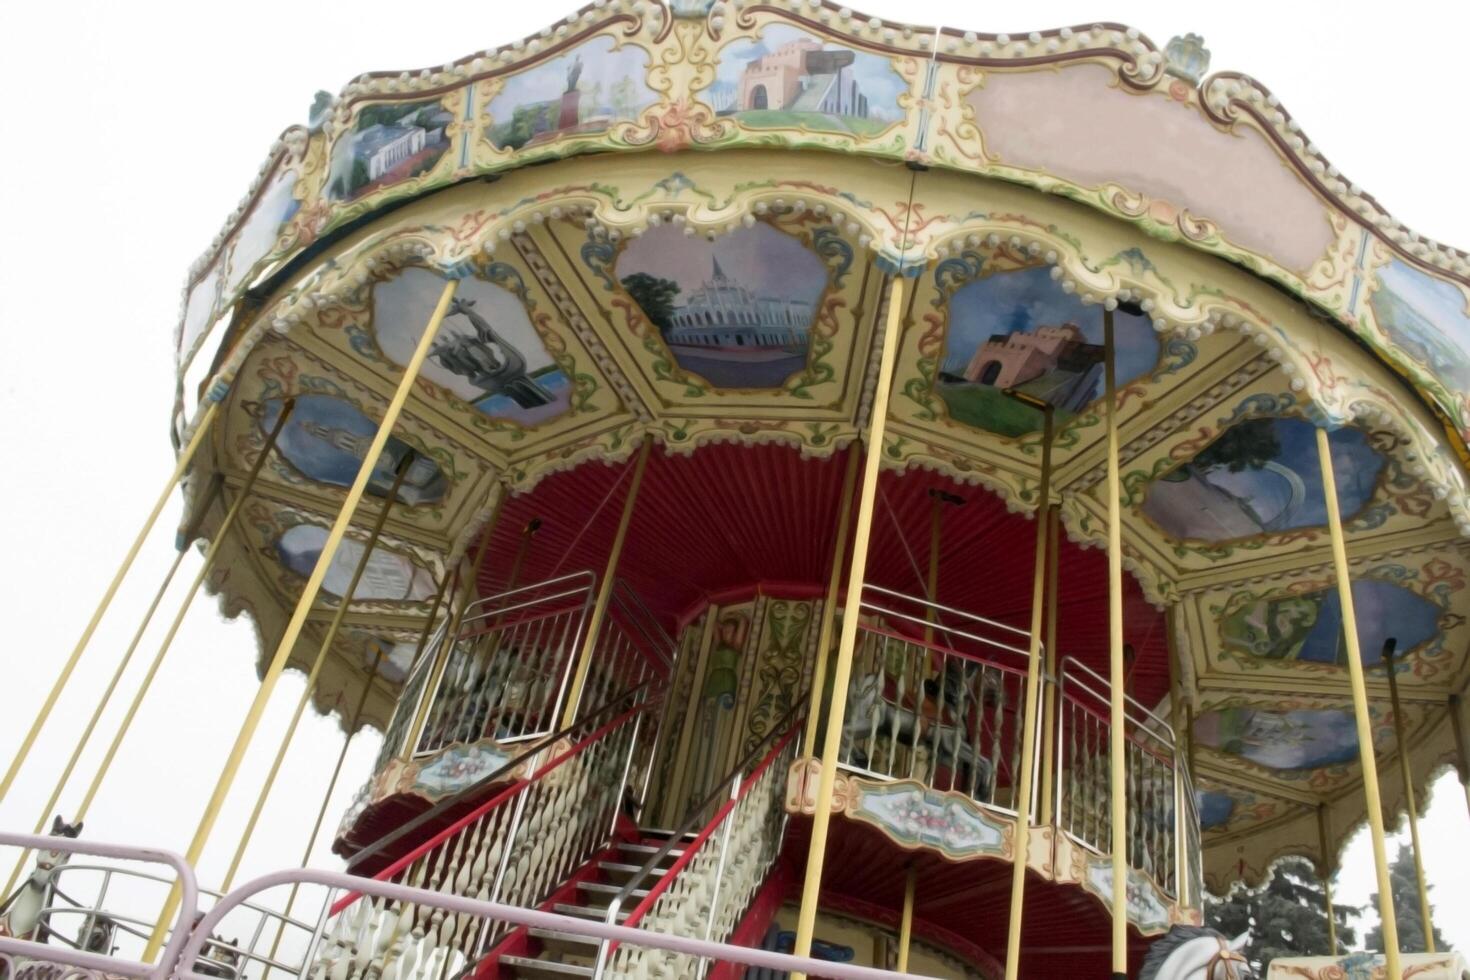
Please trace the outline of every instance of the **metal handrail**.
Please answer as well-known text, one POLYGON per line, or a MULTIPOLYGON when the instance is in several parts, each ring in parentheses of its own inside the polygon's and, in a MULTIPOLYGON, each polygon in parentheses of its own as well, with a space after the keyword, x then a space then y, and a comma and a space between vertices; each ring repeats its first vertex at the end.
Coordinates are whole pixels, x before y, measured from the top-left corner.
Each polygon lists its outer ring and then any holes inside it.
MULTIPOLYGON (((724 795, 727 799, 699 833, 690 840, 681 855, 630 914, 626 920, 630 927, 636 924, 712 834, 762 772, 769 766, 789 740, 797 734, 800 721, 792 721, 805 704, 808 697, 804 694, 796 699, 781 721, 716 784, 716 788, 697 804, 666 840, 625 883, 609 904, 604 921, 615 924, 623 905, 671 852, 679 841, 692 832, 702 814, 724 795), (742 777, 746 766, 758 758, 772 738, 781 733, 785 733, 747 776, 742 777)), ((598 952, 596 976, 601 974, 614 948, 604 941, 598 952)))

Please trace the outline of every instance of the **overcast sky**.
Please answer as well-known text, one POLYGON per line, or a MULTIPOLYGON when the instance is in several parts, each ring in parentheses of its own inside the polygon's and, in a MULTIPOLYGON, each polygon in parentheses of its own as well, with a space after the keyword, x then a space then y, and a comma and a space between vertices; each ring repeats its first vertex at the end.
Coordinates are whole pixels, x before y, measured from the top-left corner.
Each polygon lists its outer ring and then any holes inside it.
MULTIPOLYGON (((72 3, 12 3, 0 17, 0 66, 13 96, 0 159, 0 425, 11 472, 0 523, 11 650, 0 683, 0 748, 16 745, 173 463, 167 432, 173 388, 171 346, 183 276, 247 189, 275 136, 305 116, 316 89, 337 90, 359 71, 432 66, 536 31, 572 6, 502 2, 424 8, 398 2, 72 3)), ((1435 239, 1470 246, 1470 198, 1463 189, 1470 130, 1462 122, 1470 4, 1404 0, 1391 4, 1184 3, 1137 0, 991 5, 935 0, 868 0, 864 12, 921 23, 1012 33, 1108 18, 1137 26, 1160 45, 1185 30, 1204 34, 1217 69, 1241 70, 1267 83, 1337 167, 1413 228, 1435 239)), ((87 825, 88 836, 184 849, 255 688, 255 637, 247 622, 223 623, 212 602, 199 601, 87 825)), ((28 829, 167 563, 179 511, 175 501, 141 558, 14 790, 0 807, 0 826, 28 829)), ((308 717, 245 867, 245 876, 295 864, 340 745, 339 730, 324 718, 308 717)), ((1464 796, 1449 776, 1441 780, 1425 823, 1425 842, 1441 927, 1462 949, 1470 949, 1470 883, 1463 846, 1470 828, 1464 796)), ((206 885, 218 880, 301 687, 294 673, 281 683, 200 871, 206 885)), ((366 775, 378 740, 370 734, 355 742, 327 820, 330 828, 366 775)), ((1342 901, 1363 903, 1372 885, 1371 856, 1360 834, 1337 888, 1342 901)), ((71 812, 121 712, 111 709, 63 804, 71 812)), ((162 616, 124 687, 130 691, 157 644, 162 616)), ((178 585, 186 584, 199 558, 190 555, 178 585)), ((13 858, 0 853, 0 874, 8 875, 13 858)), ((335 867, 323 844, 315 860, 335 867)))

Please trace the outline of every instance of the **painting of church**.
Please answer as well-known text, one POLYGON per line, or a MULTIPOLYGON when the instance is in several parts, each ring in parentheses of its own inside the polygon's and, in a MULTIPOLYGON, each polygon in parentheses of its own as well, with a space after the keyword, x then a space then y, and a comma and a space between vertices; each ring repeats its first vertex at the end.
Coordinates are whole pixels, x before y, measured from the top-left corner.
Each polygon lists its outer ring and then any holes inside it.
POLYGON ((333 149, 326 190, 331 198, 349 200, 428 171, 441 159, 449 145, 446 128, 454 117, 436 101, 405 104, 393 103, 367 106, 358 113, 352 131, 337 142, 333 149))
POLYGON ((719 114, 733 116, 745 125, 756 127, 799 127, 874 135, 901 117, 897 96, 908 88, 887 59, 823 41, 803 31, 785 26, 771 26, 756 40, 737 43, 722 53, 716 79, 703 96, 719 114))
POLYGON ((763 223, 731 232, 712 243, 689 239, 673 227, 657 228, 637 238, 620 256, 617 269, 622 285, 656 327, 680 368, 723 388, 769 388, 779 386, 806 366, 810 327, 828 276, 824 263, 797 240, 763 223))
MULTIPOLYGON (((1163 531, 1174 538, 1215 542, 1326 525, 1326 511, 1316 446, 1315 426, 1300 418, 1247 419, 1230 427, 1192 458, 1149 484, 1141 510, 1163 531)), ((1357 515, 1371 500, 1386 462, 1360 429, 1347 427, 1329 433, 1341 511, 1345 520, 1357 515)))
MULTIPOLYGON (((1020 436, 1039 428, 1042 413, 1003 394, 1006 389, 1017 389, 1052 405, 1060 422, 1078 413, 1102 394, 1104 365, 1102 311, 1059 289, 1044 267, 998 273, 973 280, 955 290, 949 301, 946 349, 937 377, 936 391, 953 420, 1005 436, 1020 436)), ((1160 352, 1157 337, 1146 319, 1120 310, 1114 314, 1118 383, 1125 384, 1152 369, 1160 352)))
MULTIPOLYGON (((571 384, 564 371, 553 360, 531 322, 522 301, 511 291, 478 278, 463 279, 422 369, 423 377, 441 386, 490 417, 532 427, 559 416, 570 408, 571 384)), ((373 297, 373 331, 379 348, 387 358, 400 366, 408 364, 443 287, 443 280, 429 270, 410 268, 396 278, 375 286, 373 297)))
MULTIPOLYGON (((1346 662, 1340 598, 1335 588, 1304 594, 1254 599, 1239 607, 1221 621, 1222 645, 1228 650, 1269 659, 1295 660, 1344 666, 1346 662)), ((1393 636, 1398 654, 1408 654, 1439 634, 1440 609, 1435 603, 1401 585, 1379 579, 1361 578, 1352 581, 1353 602, 1357 615, 1357 633, 1364 666, 1380 664, 1385 641, 1393 636)))
POLYGON ((504 150, 536 145, 570 134, 599 134, 615 123, 635 119, 658 98, 646 83, 646 53, 634 46, 617 47, 613 39, 604 36, 591 39, 566 54, 511 77, 487 105, 485 112, 489 119, 488 138, 497 149, 504 150))
POLYGON ((1194 721, 1193 734, 1200 744, 1270 768, 1288 770, 1313 769, 1352 762, 1359 758, 1355 723, 1349 712, 1341 710, 1272 710, 1243 707, 1229 707, 1203 713, 1194 721))
MULTIPOLYGON (((377 430, 377 422, 340 398, 318 394, 296 395, 295 407, 277 438, 276 451, 298 472, 309 479, 345 488, 353 484, 377 430)), ((398 491, 398 501, 409 506, 436 502, 444 497, 448 483, 438 464, 429 457, 418 455, 409 464, 398 491)), ((410 450, 409 444, 392 435, 374 464, 367 491, 378 498, 388 496, 401 462, 410 450)), ((278 423, 283 401, 274 397, 261 403, 258 424, 261 433, 269 433, 278 423)))

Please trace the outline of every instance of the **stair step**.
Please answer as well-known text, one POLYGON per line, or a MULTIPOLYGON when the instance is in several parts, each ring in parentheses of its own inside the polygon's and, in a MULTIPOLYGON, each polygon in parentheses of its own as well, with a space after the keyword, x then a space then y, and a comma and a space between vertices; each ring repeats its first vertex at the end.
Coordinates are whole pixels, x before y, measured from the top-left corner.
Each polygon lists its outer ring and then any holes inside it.
MULTIPOLYGON (((642 869, 642 864, 635 864, 612 861, 599 861, 598 866, 608 878, 621 883, 625 883, 637 875, 642 869)), ((649 878, 655 878, 663 876, 667 873, 667 868, 656 867, 649 872, 649 878)))
POLYGON ((559 958, 565 961, 568 955, 580 960, 585 959, 589 962, 595 961, 599 944, 599 940, 556 929, 533 927, 528 929, 528 934, 541 942, 543 949, 549 952, 559 954, 559 958))
MULTIPOLYGON (((660 846, 647 844, 622 842, 617 845, 618 850, 634 854, 643 855, 645 860, 659 850, 660 846)), ((675 848, 670 851, 666 857, 670 861, 675 860, 683 854, 683 849, 675 848)))
MULTIPOLYGON (((556 903, 553 910, 560 914, 598 921, 605 921, 606 907, 585 906, 566 903, 556 903)), ((619 913, 619 922, 624 921, 631 913, 631 909, 625 909, 619 913)))
POLYGON ((502 956, 499 962, 500 967, 516 977, 531 978, 543 978, 588 977, 593 976, 594 967, 584 965, 542 960, 518 956, 502 956))
MULTIPOLYGON (((613 883, 585 881, 577 884, 578 889, 591 895, 603 898, 610 902, 621 890, 622 885, 613 883)), ((639 888, 630 893, 630 898, 640 900, 649 894, 649 889, 639 888)))

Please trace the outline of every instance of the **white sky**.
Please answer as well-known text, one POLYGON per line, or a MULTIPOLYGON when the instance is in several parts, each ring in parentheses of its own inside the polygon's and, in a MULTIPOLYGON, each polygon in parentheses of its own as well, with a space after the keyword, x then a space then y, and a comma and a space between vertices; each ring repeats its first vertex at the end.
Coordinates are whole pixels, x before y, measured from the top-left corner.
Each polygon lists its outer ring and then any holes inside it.
MULTIPOLYGON (((11 637, 0 693, 0 747, 16 745, 173 463, 167 433, 173 386, 171 344, 183 276, 247 188, 276 134, 304 117, 316 89, 336 91, 359 71, 430 66, 537 31, 571 5, 493 3, 420 9, 397 2, 103 3, 11 4, 0 19, 0 62, 13 102, 0 161, 0 433, 11 460, 0 531, 8 556, 1 574, 11 637)), ((1470 246, 1470 198, 1462 189, 1470 132, 1461 122, 1470 4, 1401 0, 1393 4, 1182 3, 1129 0, 986 6, 941 0, 868 0, 864 11, 915 22, 1014 33, 1103 18, 1135 25, 1160 44, 1185 30, 1204 34, 1217 69, 1238 69, 1266 82, 1341 170, 1414 228, 1432 238, 1470 246)), ((211 602, 197 605, 88 823, 88 837, 184 848, 255 688, 253 630, 243 621, 224 625, 211 602)), ((179 511, 174 502, 94 642, 15 789, 0 807, 0 826, 28 829, 165 567, 179 511)), ((242 877, 295 864, 341 742, 335 724, 307 717, 242 877)), ((1441 928, 1463 949, 1470 949, 1470 882, 1462 846, 1470 827, 1463 792, 1445 776, 1423 826, 1441 928)), ((281 683, 200 871, 206 885, 218 880, 302 685, 293 673, 281 683)), ((1337 893, 1346 902, 1365 902, 1372 885, 1371 857, 1362 834, 1349 851, 1337 893)), ((378 739, 370 734, 355 743, 326 824, 331 828, 371 763, 378 739)), ((107 714, 63 808, 73 809, 125 702, 107 714)), ((167 618, 161 616, 123 687, 131 690, 167 618)), ((191 554, 174 592, 187 583, 199 558, 191 554)), ((13 857, 0 854, 0 874, 8 876, 13 857)), ((316 862, 336 866, 323 845, 316 862)))

